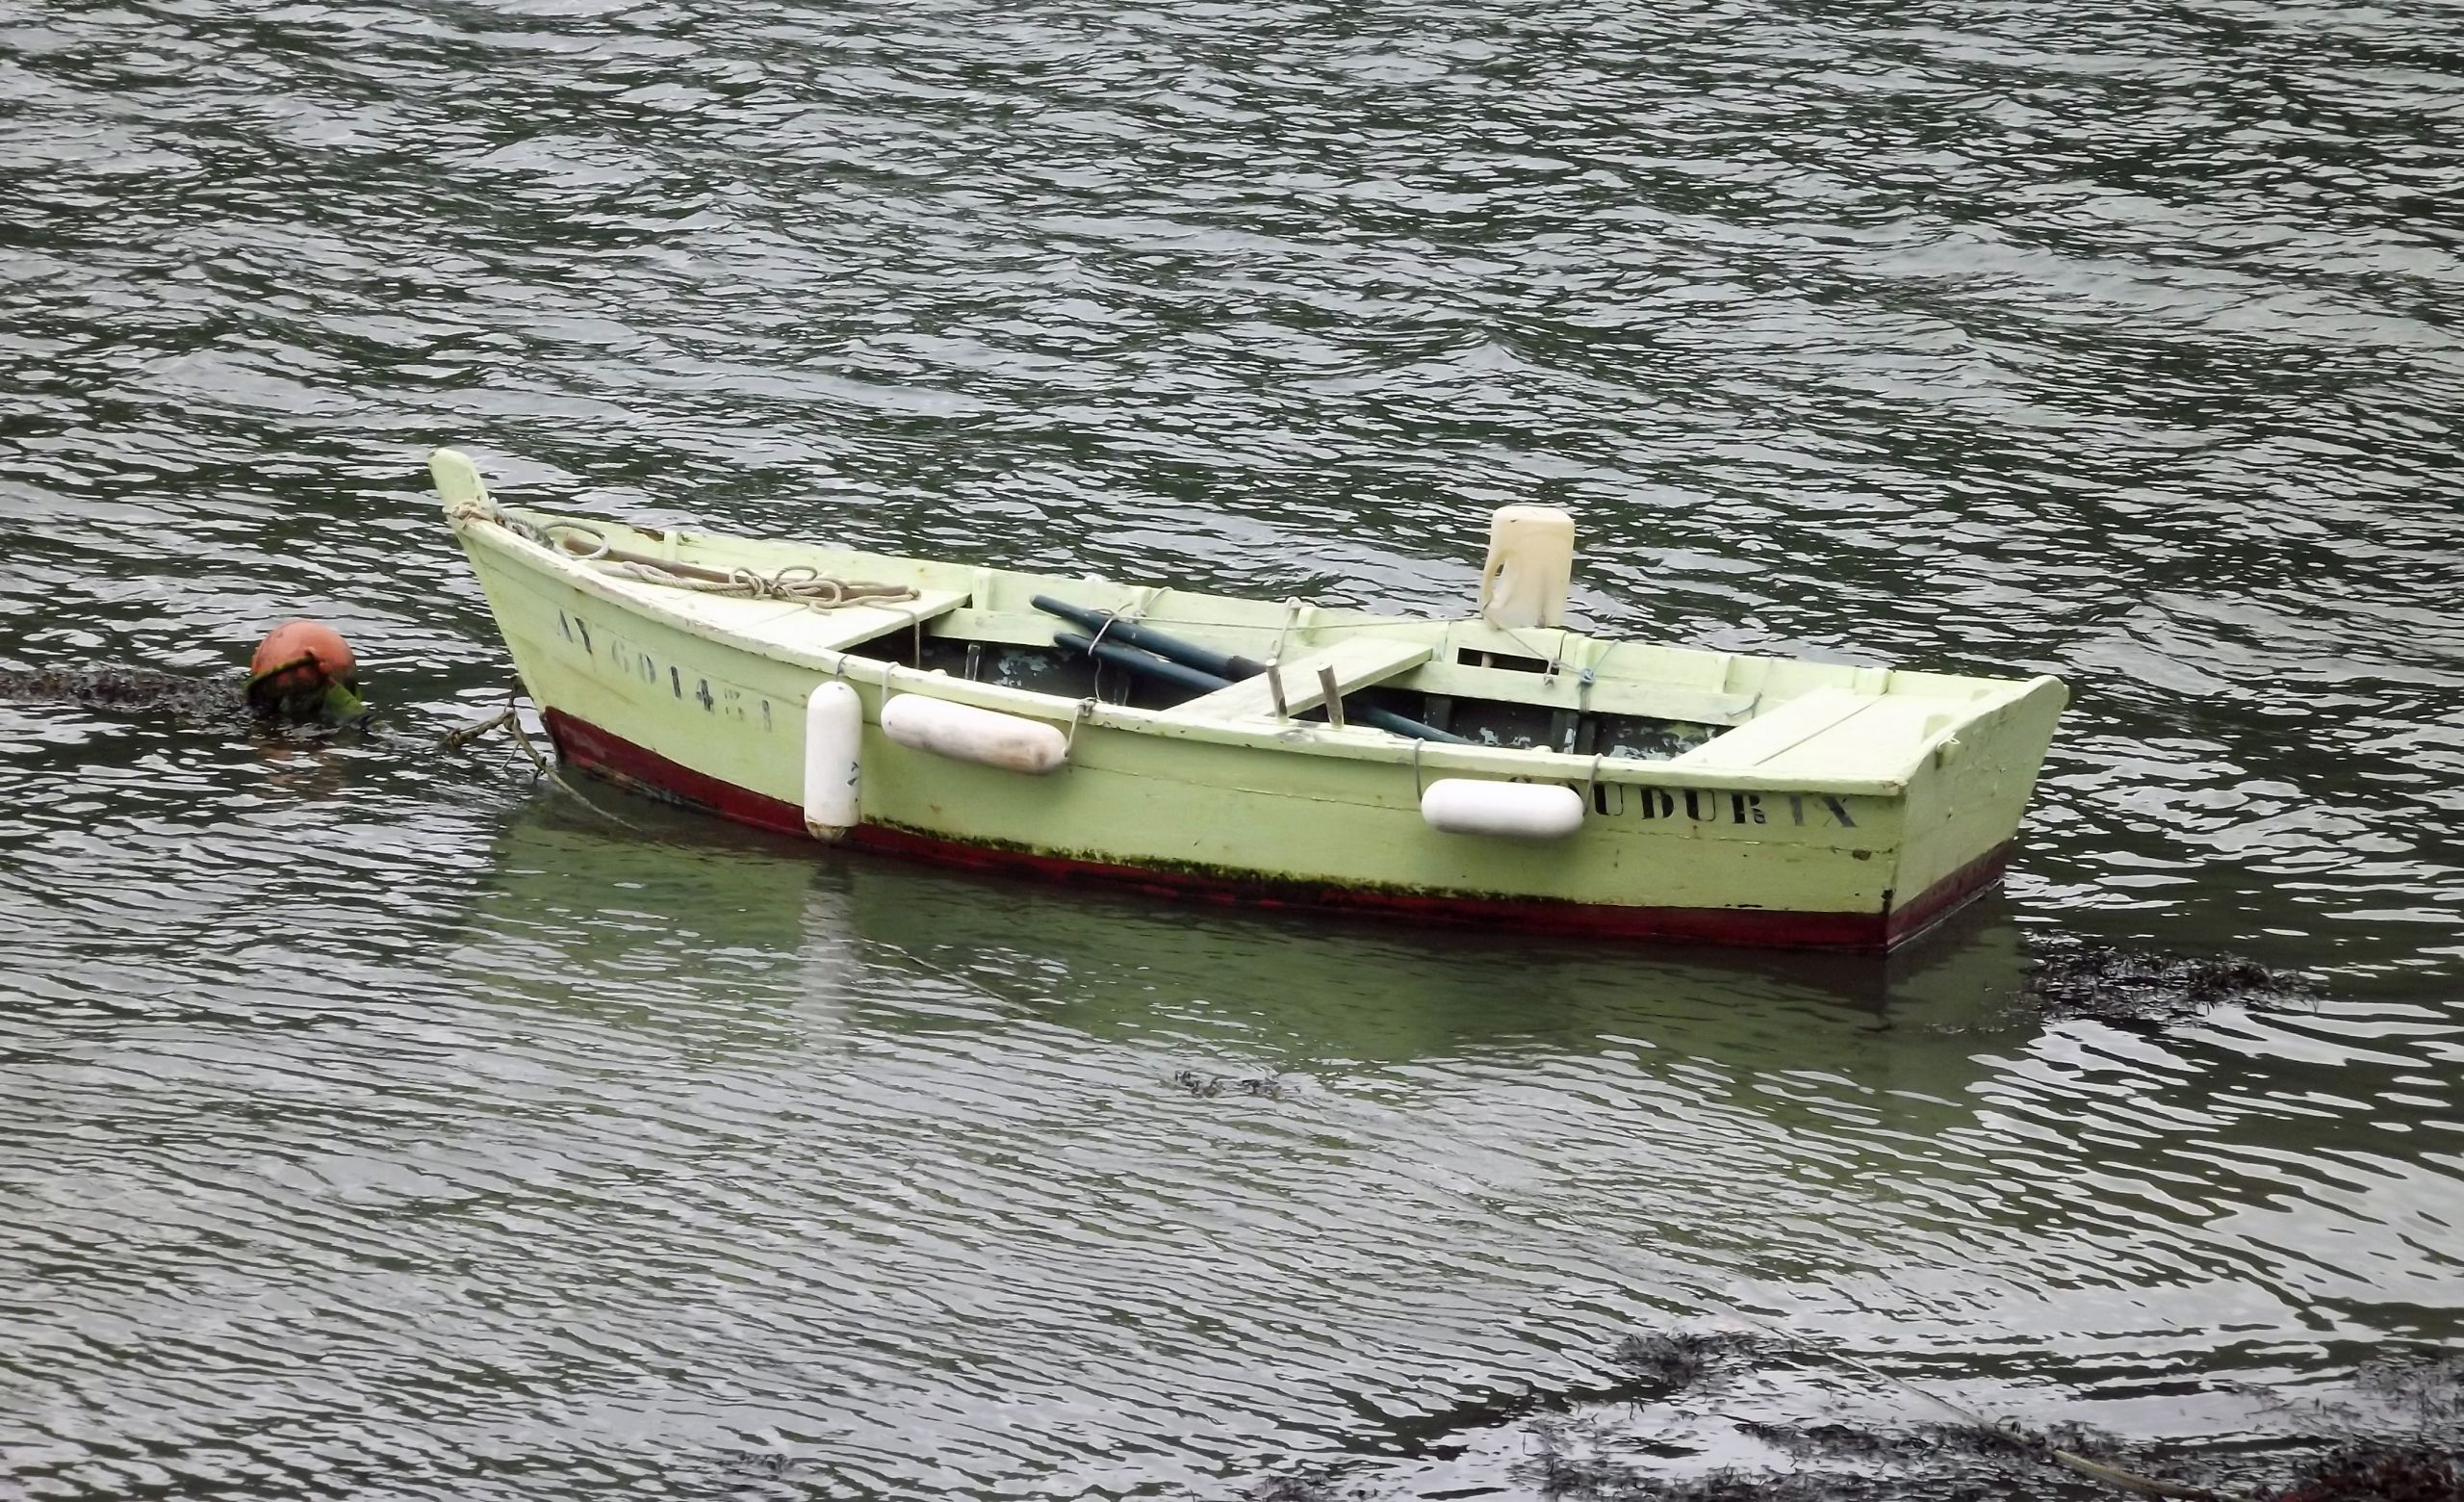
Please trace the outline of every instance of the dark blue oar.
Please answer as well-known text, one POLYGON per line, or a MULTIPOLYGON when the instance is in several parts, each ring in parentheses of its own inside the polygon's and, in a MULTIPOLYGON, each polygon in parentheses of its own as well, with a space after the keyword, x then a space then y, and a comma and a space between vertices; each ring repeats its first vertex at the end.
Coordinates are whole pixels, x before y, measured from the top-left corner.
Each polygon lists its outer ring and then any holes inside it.
POLYGON ((1055 644, 1070 651, 1084 653, 1098 661, 1122 667, 1136 675, 1169 684, 1202 694, 1230 686, 1230 681, 1108 639, 1100 642, 1081 633, 1064 631, 1056 634, 1055 644))
POLYGON ((1074 623, 1108 643, 1117 641, 1229 682, 1255 676, 1265 671, 1265 664, 1238 656, 1218 652, 1133 622, 1119 620, 1109 612, 1068 604, 1045 595, 1036 595, 1031 602, 1038 609, 1074 623))

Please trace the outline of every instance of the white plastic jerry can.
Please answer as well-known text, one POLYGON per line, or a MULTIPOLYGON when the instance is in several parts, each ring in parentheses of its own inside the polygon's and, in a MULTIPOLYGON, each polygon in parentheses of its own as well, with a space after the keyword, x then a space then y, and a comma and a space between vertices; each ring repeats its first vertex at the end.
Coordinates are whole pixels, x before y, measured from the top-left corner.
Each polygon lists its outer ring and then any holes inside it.
POLYGON ((1537 627, 1555 628, 1563 626, 1574 557, 1575 522, 1569 513, 1553 506, 1509 505, 1493 511, 1488 555, 1480 579, 1479 614, 1492 625, 1505 629, 1537 627))

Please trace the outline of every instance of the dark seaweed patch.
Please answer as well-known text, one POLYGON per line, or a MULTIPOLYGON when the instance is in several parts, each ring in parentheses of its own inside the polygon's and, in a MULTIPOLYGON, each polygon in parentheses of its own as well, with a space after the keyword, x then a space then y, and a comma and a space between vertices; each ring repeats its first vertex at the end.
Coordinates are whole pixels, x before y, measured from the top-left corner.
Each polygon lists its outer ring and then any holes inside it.
POLYGON ((1924 1463, 1947 1456, 2047 1462, 2055 1449, 2097 1460, 2112 1459, 2122 1452, 2115 1438, 2080 1425, 2063 1424, 2034 1433, 2000 1427, 1927 1424, 1890 1432, 1837 1424, 1793 1425, 1741 1421, 1738 1428, 1775 1448, 1796 1455, 1845 1458, 1883 1463, 1924 1463))
POLYGON ((2358 1385, 2372 1395, 2399 1409, 2425 1432, 2456 1443, 2464 1443, 2464 1353, 2430 1356, 2406 1354, 2378 1359, 2363 1366, 2357 1375, 2358 1385))
POLYGON ((2464 1354, 2398 1353, 2370 1360, 2355 1369, 2348 1398, 2340 1399, 2312 1392, 2288 1393, 2257 1384, 2228 1383, 2220 1385, 2256 1400, 2261 1406, 2325 1437, 2321 1445, 2353 1442, 2363 1437, 2387 1442, 2464 1448, 2464 1354))
POLYGON ((1670 1396, 1727 1371, 1770 1364, 1773 1355, 1769 1342, 1758 1337, 1733 1333, 1673 1332, 1630 1334, 1619 1341, 1612 1354, 1617 1364, 1634 1375, 1643 1389, 1656 1389, 1655 1396, 1670 1396))
POLYGON ((2235 956, 2194 957, 2041 940, 2023 992, 2028 1006, 2047 1020, 2089 1019, 2147 1029, 2194 1019, 2226 1005, 2270 1006, 2309 997, 2311 989, 2298 978, 2235 956))
POLYGON ((1247 1494, 1248 1502, 1365 1502, 1381 1494, 1368 1487, 1347 1483, 1341 1479, 1337 1466, 1315 1465, 1269 1478, 1252 1488, 1247 1494))
POLYGON ((1348 1502, 1399 1496, 1494 1495, 1488 1487, 1458 1493, 1398 1492, 1373 1468, 1396 1459, 1454 1458, 1469 1452, 1472 1431, 1518 1431, 1525 1452, 1507 1469, 1518 1489, 1557 1502, 2089 1502, 2131 1493, 2258 1502, 2464 1502, 2464 1354, 2399 1355, 2374 1360, 2354 1374, 2355 1403, 2301 1403, 2310 1435, 2257 1445, 2197 1446, 2135 1442, 2071 1423, 2040 1428, 1929 1422, 1880 1427, 1717 1415, 1719 1423, 1773 1454, 1773 1462, 1698 1469, 1707 1458, 1697 1431, 1667 1428, 1707 1416, 1686 1395, 1718 1392, 1724 1378, 1822 1354, 1737 1334, 1653 1330, 1625 1337, 1612 1352, 1616 1380, 1472 1397, 1438 1411, 1400 1419, 1357 1404, 1379 1435, 1362 1455, 1290 1470, 1256 1485, 1250 1502, 1348 1502))
MULTIPOLYGON (((2117 1495, 2108 1486, 2057 1468, 2056 1450, 2112 1463, 2142 1478, 2163 1477, 2169 1467, 2151 1458, 2128 1458, 2111 1438, 2070 1426, 2040 1434, 1976 1426, 1926 1425, 1895 1430, 1873 1430, 1839 1424, 1795 1425, 1739 1422, 1739 1430, 1792 1458, 1785 1469, 1753 1470, 1732 1467, 1691 1475, 1672 1475, 1611 1452, 1618 1444, 1593 1422, 1535 1423, 1532 1453, 1511 1469, 1514 1480, 1549 1498, 1578 1502, 1983 1502, 1987 1498, 2082 1499, 2117 1495)), ((2188 1484, 2166 1478, 2185 1494, 2204 1495, 2188 1484)))
POLYGON ((2342 1448, 2315 1463, 2297 1485, 2275 1495, 2272 1502, 2464 1502, 2464 1453, 2452 1448, 2411 1447, 2392 1448, 2367 1445, 2342 1448))
MULTIPOLYGON (((1640 1332, 1621 1339, 1610 1355, 1617 1373, 1606 1380, 1471 1396, 1434 1412, 1399 1417, 1361 1406, 1357 1411, 1385 1432, 1387 1448, 1413 1457, 1460 1455, 1465 1435, 1527 1422, 1537 1444, 1518 1478, 1551 1496, 1651 1498, 1662 1493, 1633 1488, 1658 1485, 1631 1460, 1578 1453, 1574 1441, 1601 1434, 1600 1420, 1578 1411, 1666 1403, 1691 1390, 1714 1386, 1725 1375, 1784 1363, 1784 1352, 1776 1342, 1739 1332, 1640 1332)), ((1627 1440, 1618 1448, 1664 1460, 1692 1455, 1690 1448, 1627 1440)), ((1295 1493, 1294 1502, 1312 1502, 1312 1493, 1295 1493)))
MULTIPOLYGON (((2292 1488, 2274 1495, 2271 1502, 2464 1502, 2464 1353, 2401 1354, 2374 1359, 2357 1371, 2355 1386, 2412 1432, 2341 1443, 2310 1464, 2292 1488)), ((2368 1422, 2348 1406, 2321 1406, 2320 1413, 2356 1425, 2368 1422)))
POLYGON ((1185 1069, 1174 1074, 1173 1082, 1194 1096, 1209 1099, 1226 1095, 1239 1095, 1282 1100, 1289 1087, 1282 1075, 1238 1076, 1202 1075, 1194 1071, 1185 1069))
MULTIPOLYGON (((1665 1402, 1732 1371, 1774 1364, 1779 1355, 1771 1343, 1753 1336, 1732 1334, 1656 1333, 1627 1336, 1612 1353, 1617 1371, 1606 1380, 1476 1394, 1432 1412, 1399 1417, 1360 1403, 1355 1410, 1383 1432, 1387 1448, 1408 1456, 1446 1456, 1462 1453, 1465 1435, 1533 1420, 1535 1430, 1573 1423, 1571 1415, 1579 1409, 1630 1408, 1665 1402)), ((1662 1458, 1691 1451, 1657 1449, 1662 1458)))
POLYGON ((240 679, 199 678, 150 670, 88 668, 71 670, 0 671, 0 702, 66 705, 91 710, 206 723, 238 723, 250 717, 240 679))
POLYGON ((1689 1475, 1672 1475, 1613 1454, 1594 1425, 1574 1422, 1533 1426, 1533 1453, 1511 1468, 1513 1479, 1548 1498, 1564 1502, 1983 1502, 1983 1498, 2067 1495, 2065 1486, 2038 1489, 2033 1473, 2025 1492, 2014 1490, 2014 1477, 2034 1458, 2024 1438, 1953 1430, 1927 1430, 1892 1435, 1831 1424, 1802 1428, 1745 1424, 1744 1430, 1798 1458, 1786 1470, 1765 1471, 1729 1467, 1689 1475))

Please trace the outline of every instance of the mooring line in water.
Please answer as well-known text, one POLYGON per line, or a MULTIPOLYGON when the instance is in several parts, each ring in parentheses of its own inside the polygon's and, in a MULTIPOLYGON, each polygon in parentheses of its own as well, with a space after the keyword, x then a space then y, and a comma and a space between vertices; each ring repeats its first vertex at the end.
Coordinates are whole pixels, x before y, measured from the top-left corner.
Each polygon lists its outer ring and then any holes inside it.
POLYGON ((513 708, 509 708, 485 720, 472 723, 448 732, 438 740, 439 749, 450 751, 459 750, 471 742, 505 726, 514 717, 513 708))
POLYGON ((627 830, 652 838, 658 838, 654 832, 598 803, 553 765, 543 769, 542 776, 544 780, 595 816, 627 830))
POLYGON ((522 685, 518 678, 508 684, 505 708, 490 718, 448 732, 439 740, 438 749, 456 752, 474 741, 500 729, 508 730, 519 747, 543 776, 554 777, 553 766, 532 742, 521 721, 518 701, 522 694, 522 685))
POLYGON ((535 745, 522 722, 518 702, 523 690, 518 678, 508 687, 506 708, 489 718, 447 732, 436 744, 439 750, 456 751, 500 729, 508 732, 518 747, 531 763, 540 777, 596 816, 628 830, 641 832, 643 827, 595 802, 565 777, 552 760, 535 745))

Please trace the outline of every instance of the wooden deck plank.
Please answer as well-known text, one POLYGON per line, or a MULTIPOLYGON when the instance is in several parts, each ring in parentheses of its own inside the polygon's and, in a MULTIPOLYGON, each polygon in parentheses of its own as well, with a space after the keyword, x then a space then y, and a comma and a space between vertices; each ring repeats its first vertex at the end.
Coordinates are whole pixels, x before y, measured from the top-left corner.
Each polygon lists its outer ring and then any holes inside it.
POLYGON ((1671 764, 1698 767, 1755 767, 1825 732, 1877 701, 1872 696, 1836 688, 1816 688, 1757 715, 1698 748, 1671 759, 1671 764))
MULTIPOLYGON (((1296 715, 1322 705, 1325 697, 1320 676, 1320 668, 1331 668, 1340 693, 1348 694, 1421 665, 1432 656, 1432 643, 1379 636, 1355 636, 1284 661, 1278 668, 1288 712, 1296 715)), ((1221 719, 1272 716, 1275 707, 1268 678, 1263 674, 1180 705, 1170 712, 1221 719)))
POLYGON ((717 631, 754 642, 808 651, 838 651, 947 613, 967 603, 971 590, 950 588, 924 589, 913 599, 844 606, 834 609, 818 609, 790 601, 755 599, 680 589, 638 580, 609 581, 619 590, 704 623, 717 631))
POLYGON ((1925 697, 1894 695, 1872 699, 1857 712, 1758 763, 1758 771, 1814 776, 1892 776, 1903 772, 1937 735, 1973 712, 1972 705, 1925 697))

